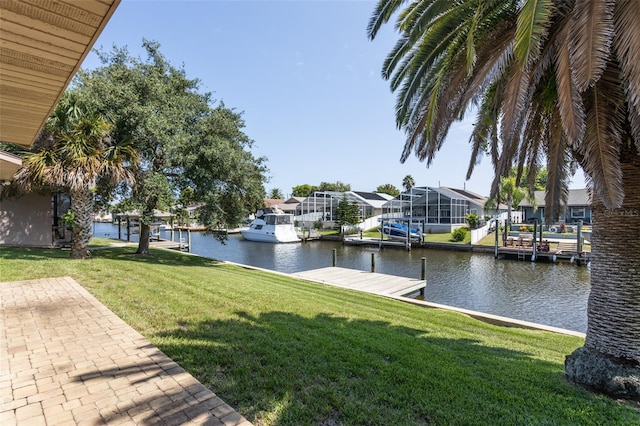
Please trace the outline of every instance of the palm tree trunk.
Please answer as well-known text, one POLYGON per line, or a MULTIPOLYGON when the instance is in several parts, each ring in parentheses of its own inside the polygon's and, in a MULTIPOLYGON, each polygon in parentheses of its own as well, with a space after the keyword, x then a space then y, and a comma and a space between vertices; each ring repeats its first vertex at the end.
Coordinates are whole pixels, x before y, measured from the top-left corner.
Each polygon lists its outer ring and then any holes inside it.
POLYGON ((622 155, 623 184, 625 196, 623 207, 616 209, 607 209, 595 197, 592 206, 593 224, 592 247, 591 288, 588 304, 588 327, 584 346, 567 357, 565 365, 567 377, 572 381, 614 396, 640 401, 640 184, 640 155, 630 147, 622 155))
POLYGON ((90 258, 90 253, 88 247, 89 242, 92 236, 92 231, 93 196, 90 190, 86 189, 80 189, 82 190, 70 191, 71 203, 71 210, 74 215, 73 234, 70 257, 74 259, 85 259, 90 258))

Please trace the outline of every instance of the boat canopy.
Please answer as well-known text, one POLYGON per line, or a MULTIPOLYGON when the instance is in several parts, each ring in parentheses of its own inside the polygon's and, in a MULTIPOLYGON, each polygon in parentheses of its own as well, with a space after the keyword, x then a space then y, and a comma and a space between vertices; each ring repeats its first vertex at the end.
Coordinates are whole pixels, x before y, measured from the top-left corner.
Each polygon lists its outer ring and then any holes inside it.
POLYGON ((266 224, 271 225, 293 224, 293 215, 283 214, 284 215, 267 214, 264 218, 266 224))

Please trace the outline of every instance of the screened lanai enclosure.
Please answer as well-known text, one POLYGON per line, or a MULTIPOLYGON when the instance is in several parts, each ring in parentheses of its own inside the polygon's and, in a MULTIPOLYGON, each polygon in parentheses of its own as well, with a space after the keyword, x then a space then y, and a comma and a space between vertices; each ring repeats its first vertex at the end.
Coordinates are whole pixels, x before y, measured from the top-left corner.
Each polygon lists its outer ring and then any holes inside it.
POLYGON ((333 221, 337 219, 337 213, 338 205, 344 197, 350 203, 354 203, 358 205, 361 220, 374 216, 382 214, 383 210, 383 205, 389 200, 382 195, 374 193, 354 191, 343 192, 323 191, 314 192, 314 193, 302 201, 296 208, 296 218, 305 221, 333 221))
POLYGON ((408 191, 404 192, 394 199, 386 203, 383 208, 383 217, 390 219, 401 219, 424 224, 426 232, 449 232, 466 224, 465 215, 475 213, 481 217, 485 216, 484 205, 486 198, 469 191, 442 187, 415 187, 408 191))

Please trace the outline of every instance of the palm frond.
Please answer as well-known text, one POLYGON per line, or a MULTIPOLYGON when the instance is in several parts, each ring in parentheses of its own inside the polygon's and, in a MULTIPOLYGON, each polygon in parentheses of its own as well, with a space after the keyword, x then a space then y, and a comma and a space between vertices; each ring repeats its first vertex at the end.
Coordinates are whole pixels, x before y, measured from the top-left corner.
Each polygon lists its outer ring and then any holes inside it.
POLYGON ((573 79, 570 56, 569 37, 569 25, 563 25, 557 35, 557 47, 555 65, 555 76, 557 84, 558 107, 560 111, 564 131, 570 144, 577 145, 578 141, 582 138, 585 129, 584 114, 582 99, 573 79))
POLYGON ((640 6, 636 0, 619 0, 616 5, 614 16, 615 30, 615 36, 614 40, 615 44, 616 56, 620 63, 622 72, 626 82, 626 89, 629 102, 635 107, 636 111, 640 111, 640 49, 637 47, 640 46, 640 6))
POLYGON ((567 175, 568 171, 568 145, 563 133, 562 125, 558 110, 553 110, 545 139, 546 143, 548 179, 545 195, 545 219, 549 224, 558 219, 562 206, 566 205, 568 197, 567 175))
POLYGON ((624 198, 624 194, 622 182, 622 171, 620 165, 620 152, 623 131, 622 127, 625 121, 624 97, 619 78, 620 70, 611 62, 596 84, 584 94, 586 118, 586 127, 584 139, 578 149, 583 158, 581 165, 589 177, 586 184, 592 189, 595 196, 599 197, 607 208, 616 208, 620 206, 624 198))
POLYGON ((611 42, 614 31, 613 16, 615 1, 611 0, 599 0, 597 1, 577 1, 572 12, 572 19, 570 33, 570 45, 571 63, 573 68, 575 83, 578 89, 582 93, 596 82, 605 68, 610 55, 611 42))
POLYGON ((527 95, 530 88, 530 74, 523 69, 517 61, 514 61, 509 70, 509 78, 505 87, 503 111, 501 126, 501 137, 506 141, 516 138, 516 133, 519 127, 524 109, 528 106, 526 102, 527 95))
POLYGON ((630 132, 631 136, 635 143, 636 148, 640 153, 640 110, 629 105, 628 112, 630 128, 630 132))
POLYGON ((553 4, 551 0, 525 0, 517 19, 517 27, 515 39, 515 52, 517 60, 522 68, 526 69, 533 58, 537 57, 538 53, 547 34, 550 21, 553 10, 553 4))
POLYGON ((407 0, 379 0, 372 16, 367 26, 367 31, 368 37, 372 40, 375 38, 379 30, 383 24, 387 23, 392 16, 407 0))

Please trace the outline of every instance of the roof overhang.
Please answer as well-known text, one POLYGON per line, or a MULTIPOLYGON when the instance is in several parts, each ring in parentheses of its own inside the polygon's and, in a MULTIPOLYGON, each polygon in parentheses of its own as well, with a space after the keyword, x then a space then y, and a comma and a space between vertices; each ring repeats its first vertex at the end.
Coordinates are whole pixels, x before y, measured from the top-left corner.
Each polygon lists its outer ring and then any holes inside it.
MULTIPOLYGON (((38 133, 116 9, 121 0, 65 0, 34 2, 27 2, 20 0, 1 0, 0 5, 0 141, 28 147, 32 145, 38 133)), ((1 159, 0 168, 4 175, 5 161, 1 159)))
POLYGON ((16 172, 21 166, 22 162, 21 158, 15 155, 2 151, 0 151, 0 181, 3 183, 12 180, 13 176, 16 172))

